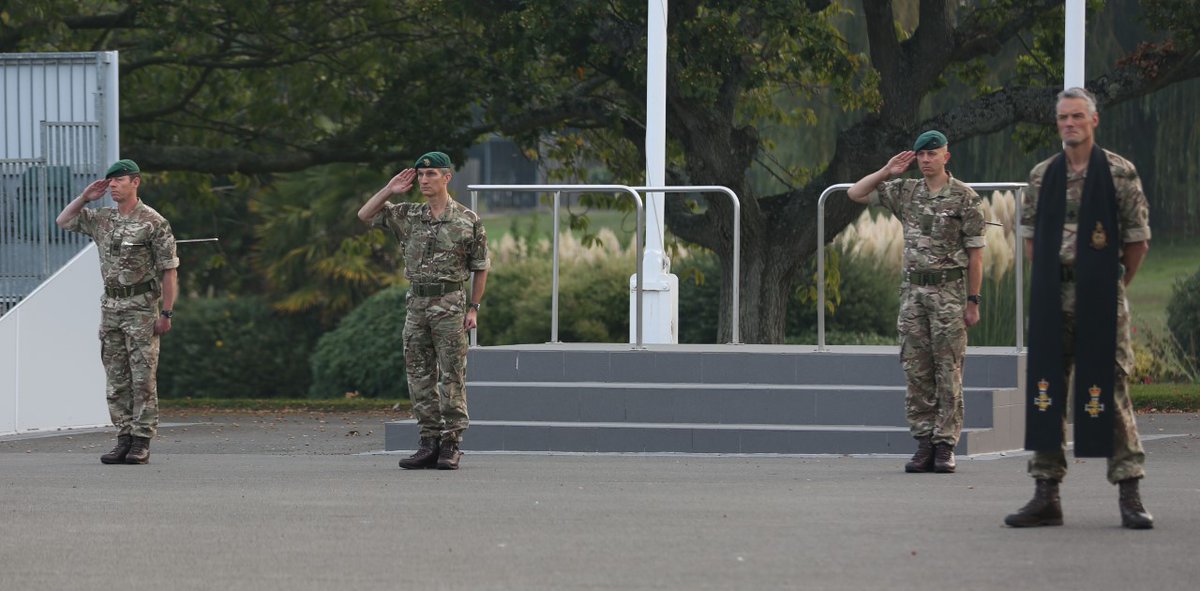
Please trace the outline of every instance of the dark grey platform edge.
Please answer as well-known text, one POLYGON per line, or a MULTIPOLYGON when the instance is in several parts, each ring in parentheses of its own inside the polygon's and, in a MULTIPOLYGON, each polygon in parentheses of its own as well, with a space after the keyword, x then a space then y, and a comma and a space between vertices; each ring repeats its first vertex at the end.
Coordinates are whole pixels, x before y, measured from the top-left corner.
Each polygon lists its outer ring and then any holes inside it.
MULTIPOLYGON (((813 347, 744 345, 654 346, 635 352, 628 345, 558 344, 472 348, 468 368, 468 388, 472 422, 462 447, 468 451, 842 454, 911 453, 915 446, 904 420, 904 381, 896 347, 836 347, 817 353, 813 347)), ((1024 407, 1016 386, 1025 358, 1008 348, 971 348, 965 371, 965 428, 957 453, 974 454, 1012 450, 1022 447, 1024 407)), ((411 450, 418 438, 415 421, 398 421, 385 424, 385 450, 411 450)))

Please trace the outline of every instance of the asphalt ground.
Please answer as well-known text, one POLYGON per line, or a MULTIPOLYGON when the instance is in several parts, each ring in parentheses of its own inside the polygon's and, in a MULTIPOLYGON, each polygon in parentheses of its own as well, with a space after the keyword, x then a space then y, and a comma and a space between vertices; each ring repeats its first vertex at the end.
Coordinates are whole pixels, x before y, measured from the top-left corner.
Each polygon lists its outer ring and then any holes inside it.
POLYGON ((960 459, 957 475, 903 474, 901 457, 803 457, 639 455, 525 455, 470 453, 459 471, 402 471, 395 465, 401 455, 380 453, 387 413, 166 413, 148 466, 103 466, 97 457, 112 446, 112 433, 71 431, 0 439, 0 590, 146 588, 181 589, 983 589, 1195 589, 1200 576, 1195 544, 1200 530, 1200 415, 1142 415, 1138 420, 1149 457, 1142 498, 1157 520, 1154 531, 1120 529, 1116 488, 1104 481, 1104 461, 1075 459, 1063 488, 1065 526, 1024 530, 1005 528, 1001 518, 1024 504, 1033 493, 1023 453, 960 459))

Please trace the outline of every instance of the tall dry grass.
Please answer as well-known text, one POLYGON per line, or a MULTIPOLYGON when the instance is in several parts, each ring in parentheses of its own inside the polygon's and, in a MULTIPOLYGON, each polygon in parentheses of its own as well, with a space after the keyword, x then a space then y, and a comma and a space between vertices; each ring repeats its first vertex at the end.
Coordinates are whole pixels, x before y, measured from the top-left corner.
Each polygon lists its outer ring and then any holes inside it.
MULTIPOLYGON (((1015 261, 1017 239, 1014 232, 1019 221, 1016 217, 1016 197, 1012 191, 997 191, 983 197, 984 219, 992 223, 985 226, 986 247, 983 252, 984 282, 981 290, 985 301, 980 324, 971 330, 970 337, 973 345, 1015 345, 1016 320, 1015 261)), ((893 216, 885 212, 867 210, 852 224, 843 230, 833 241, 833 245, 856 263, 871 265, 880 272, 881 279, 898 283, 903 261, 904 238, 902 224, 893 216)))

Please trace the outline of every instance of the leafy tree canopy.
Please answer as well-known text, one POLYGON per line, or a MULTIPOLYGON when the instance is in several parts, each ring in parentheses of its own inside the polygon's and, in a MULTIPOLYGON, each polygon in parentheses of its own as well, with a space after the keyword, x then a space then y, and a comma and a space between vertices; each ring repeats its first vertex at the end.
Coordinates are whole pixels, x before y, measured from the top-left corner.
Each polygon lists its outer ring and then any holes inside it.
MULTIPOLYGON (((602 162, 611 175, 634 179, 642 176, 646 29, 646 0, 473 0, 273 2, 266 0, 127 1, 47 0, 14 4, 0 15, 0 51, 121 50, 123 153, 151 169, 229 174, 294 171, 333 162, 400 163, 434 143, 457 156, 487 132, 517 138, 534 156, 558 161, 558 176, 581 179, 589 162, 602 162)), ((957 141, 1023 124, 1047 125, 1061 80, 1062 4, 1059 0, 889 1, 775 0, 670 0, 669 5, 668 127, 670 183, 727 185, 743 197, 742 336, 749 342, 782 342, 784 307, 816 245, 814 212, 821 189, 871 172, 922 129, 939 128, 957 141), (780 108, 796 97, 866 114, 839 131, 827 162, 777 163, 760 130, 765 125, 790 126, 799 134, 816 119, 812 107, 780 108), (771 194, 757 194, 747 181, 747 171, 758 164, 777 171, 790 188, 771 194), (1015 68, 989 72, 985 60, 1016 43, 1024 48, 1015 68), (837 24, 848 18, 865 29, 865 40, 849 40, 837 24)), ((1103 106, 1128 101, 1200 74, 1200 6, 1190 0, 1144 0, 1140 16, 1157 35, 1087 83, 1103 106)), ((675 235, 714 250, 728 269, 732 238, 729 205, 721 198, 696 209, 668 199, 667 222, 675 235)), ((827 217, 830 237, 862 210, 843 200, 832 200, 827 217)), ((1026 144, 1047 146, 1036 126, 1021 132, 1026 144)), ((729 317, 722 317, 722 338, 728 338, 729 317)))

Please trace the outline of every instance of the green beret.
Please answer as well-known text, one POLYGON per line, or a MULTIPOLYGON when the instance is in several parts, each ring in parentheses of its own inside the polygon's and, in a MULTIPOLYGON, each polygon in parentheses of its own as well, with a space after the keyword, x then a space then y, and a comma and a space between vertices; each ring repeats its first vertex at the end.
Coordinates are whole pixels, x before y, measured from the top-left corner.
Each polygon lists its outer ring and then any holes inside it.
POLYGON ((946 136, 939 131, 935 130, 931 130, 920 134, 914 143, 913 147, 913 151, 919 151, 929 149, 934 149, 939 148, 948 144, 946 136))
POLYGON ((135 174, 140 174, 140 169, 134 161, 126 159, 122 159, 112 164, 106 171, 105 179, 135 174))
POLYGON ((435 151, 424 154, 414 162, 414 169, 429 168, 452 168, 453 166, 448 155, 442 152, 435 151))

